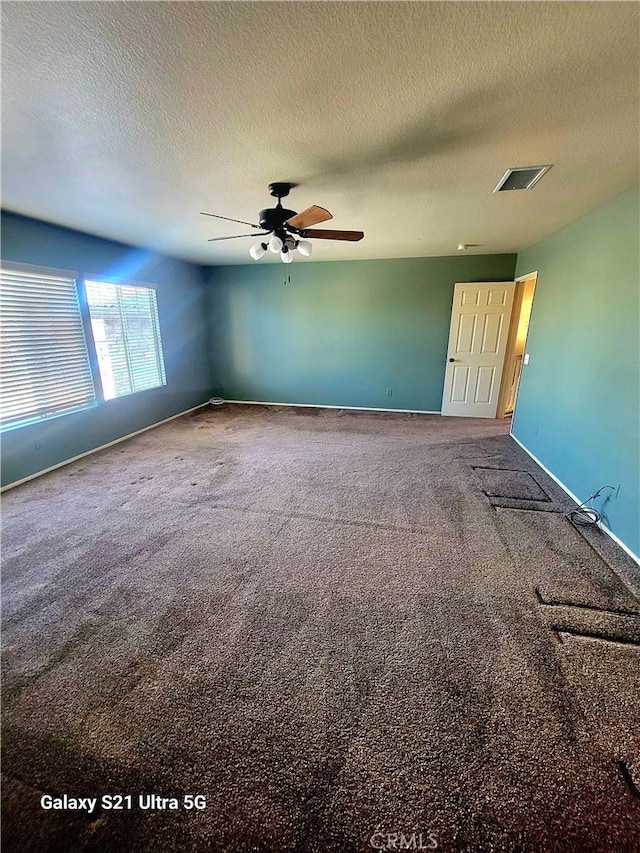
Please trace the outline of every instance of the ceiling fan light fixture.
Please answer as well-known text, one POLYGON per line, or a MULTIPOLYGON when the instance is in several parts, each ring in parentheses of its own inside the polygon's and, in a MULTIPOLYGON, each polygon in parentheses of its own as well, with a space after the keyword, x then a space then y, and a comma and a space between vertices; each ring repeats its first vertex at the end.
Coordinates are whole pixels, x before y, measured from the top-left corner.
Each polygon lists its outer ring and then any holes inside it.
POLYGON ((263 257, 266 252, 268 247, 266 243, 256 243, 250 248, 249 253, 252 258, 257 261, 263 257))
POLYGON ((332 214, 327 210, 317 205, 312 205, 299 213, 282 207, 281 201, 296 184, 288 182, 276 182, 269 185, 269 193, 278 199, 277 206, 259 211, 259 225, 250 222, 203 211, 200 214, 251 226, 255 233, 208 238, 208 242, 249 237, 271 237, 267 241, 254 244, 249 250, 250 257, 257 261, 268 251, 274 254, 281 253, 281 258, 284 263, 291 263, 293 253, 297 249, 303 257, 310 257, 313 247, 307 238, 348 241, 356 242, 364 238, 364 232, 327 229, 314 229, 308 227, 333 219, 332 214))

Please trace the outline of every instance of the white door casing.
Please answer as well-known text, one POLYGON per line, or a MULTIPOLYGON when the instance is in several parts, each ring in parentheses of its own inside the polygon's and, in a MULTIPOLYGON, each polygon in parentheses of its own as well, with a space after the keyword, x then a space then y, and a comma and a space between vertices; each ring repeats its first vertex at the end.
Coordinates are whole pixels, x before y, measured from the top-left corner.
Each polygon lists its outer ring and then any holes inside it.
POLYGON ((494 282, 490 283, 455 283, 441 415, 473 417, 495 418, 514 298, 515 282, 494 282))

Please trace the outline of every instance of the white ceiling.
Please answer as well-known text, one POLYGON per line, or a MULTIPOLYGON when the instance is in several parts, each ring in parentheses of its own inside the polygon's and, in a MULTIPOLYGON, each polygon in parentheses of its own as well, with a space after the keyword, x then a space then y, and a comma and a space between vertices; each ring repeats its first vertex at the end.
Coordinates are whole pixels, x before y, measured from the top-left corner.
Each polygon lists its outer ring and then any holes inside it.
POLYGON ((206 238, 252 230, 197 215, 201 209, 253 222, 261 208, 273 205, 266 184, 279 179, 300 182, 286 205, 300 211, 314 202, 332 210, 335 219, 324 227, 365 230, 366 237, 360 244, 315 242, 314 260, 453 255, 459 242, 481 244, 474 252, 511 252, 529 246, 638 181, 640 110, 640 6, 631 2, 376 2, 6 2, 2 3, 2 107, 3 205, 11 210, 205 264, 247 262, 251 238, 212 244, 206 238), (553 167, 530 192, 491 194, 506 167, 552 163, 553 167))

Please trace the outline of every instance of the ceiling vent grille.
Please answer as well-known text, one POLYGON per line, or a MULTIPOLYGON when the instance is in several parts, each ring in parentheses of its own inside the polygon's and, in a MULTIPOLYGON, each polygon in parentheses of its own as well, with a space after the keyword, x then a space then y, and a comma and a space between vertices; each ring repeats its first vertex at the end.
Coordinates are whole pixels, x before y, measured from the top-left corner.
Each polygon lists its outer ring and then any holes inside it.
POLYGON ((531 189, 534 185, 551 167, 551 165, 541 165, 543 166, 521 167, 509 168, 502 177, 493 192, 503 192, 515 190, 526 190, 531 189))

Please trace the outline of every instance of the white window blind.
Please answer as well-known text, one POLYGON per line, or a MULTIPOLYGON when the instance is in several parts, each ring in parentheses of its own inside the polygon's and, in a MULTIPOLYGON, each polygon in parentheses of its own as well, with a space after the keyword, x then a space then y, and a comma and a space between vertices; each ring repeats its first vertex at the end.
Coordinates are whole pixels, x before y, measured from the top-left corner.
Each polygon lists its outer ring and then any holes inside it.
POLYGON ((29 271, 3 264, 0 270, 0 411, 3 428, 23 424, 87 407, 95 402, 96 397, 75 281, 72 276, 46 271, 29 271))
POLYGON ((86 280, 85 285, 104 398, 111 399, 144 390, 158 387, 166 383, 155 290, 151 288, 86 280))

